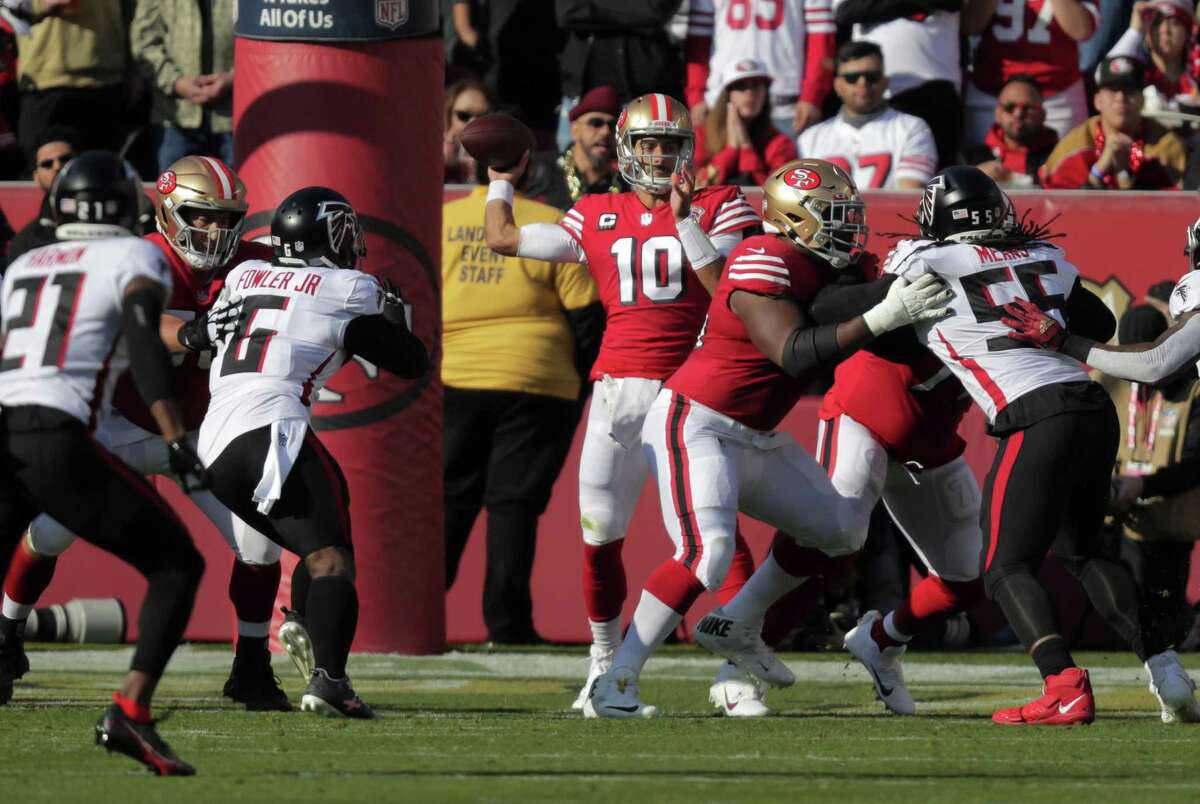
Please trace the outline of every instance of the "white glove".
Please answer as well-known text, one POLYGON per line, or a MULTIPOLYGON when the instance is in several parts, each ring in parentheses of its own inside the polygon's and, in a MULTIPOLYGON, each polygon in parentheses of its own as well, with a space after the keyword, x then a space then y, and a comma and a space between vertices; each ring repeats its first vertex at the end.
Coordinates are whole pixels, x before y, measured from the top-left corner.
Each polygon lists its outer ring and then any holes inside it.
POLYGON ((221 342, 236 329, 242 312, 243 300, 240 295, 234 294, 217 301, 207 312, 204 317, 206 320, 205 325, 208 337, 211 343, 215 344, 221 342))
POLYGON ((890 287, 885 299, 863 314, 864 323, 875 337, 900 327, 919 322, 934 320, 950 315, 951 309, 946 306, 953 298, 953 293, 940 278, 932 274, 924 274, 912 283, 901 276, 890 287))

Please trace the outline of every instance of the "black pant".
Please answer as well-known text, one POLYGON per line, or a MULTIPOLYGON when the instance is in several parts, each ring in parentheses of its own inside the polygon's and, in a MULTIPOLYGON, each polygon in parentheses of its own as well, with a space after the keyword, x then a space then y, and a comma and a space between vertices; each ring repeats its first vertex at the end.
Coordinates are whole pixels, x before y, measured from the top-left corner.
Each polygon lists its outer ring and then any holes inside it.
POLYGON ((577 401, 516 392, 459 389, 446 386, 444 390, 444 492, 447 589, 453 584, 469 535, 482 506, 488 508, 487 563, 483 597, 483 612, 490 638, 499 642, 526 642, 535 637, 529 584, 534 558, 538 520, 549 502, 550 494, 571 445, 582 408, 577 401))
POLYGON ((958 163, 958 151, 961 140, 963 107, 958 92, 950 81, 931 81, 891 97, 888 103, 895 109, 921 118, 930 126, 938 152, 938 170, 958 163))
POLYGON ((281 490, 281 495, 266 515, 259 512, 252 496, 260 481, 270 441, 270 426, 265 426, 244 433, 233 440, 210 465, 213 494, 237 516, 270 539, 303 559, 317 550, 328 547, 352 549, 348 487, 339 466, 311 430, 306 431, 305 440, 281 490))
POLYGON ((0 577, 6 574, 12 554, 32 518, 44 512, 86 541, 108 551, 137 569, 150 582, 139 617, 139 637, 131 668, 159 678, 185 630, 204 568, 204 559, 194 547, 183 523, 143 477, 95 441, 82 423, 63 412, 39 406, 7 407, 0 416, 0 577))

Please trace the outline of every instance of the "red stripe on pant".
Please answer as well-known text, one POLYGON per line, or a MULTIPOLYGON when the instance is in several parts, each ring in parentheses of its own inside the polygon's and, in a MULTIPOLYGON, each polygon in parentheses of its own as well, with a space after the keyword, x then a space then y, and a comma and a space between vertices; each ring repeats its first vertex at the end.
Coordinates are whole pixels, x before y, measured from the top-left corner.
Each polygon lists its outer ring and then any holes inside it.
POLYGON ((688 454, 684 442, 684 430, 691 407, 689 400, 678 394, 673 394, 667 421, 667 438, 670 473, 670 485, 675 512, 680 522, 682 549, 681 563, 691 571, 702 550, 697 523, 692 503, 688 454))
POLYGON ((990 566, 997 548, 1000 531, 1002 509, 1004 504, 1008 483, 1024 437, 1024 431, 1018 431, 1006 439, 995 478, 990 491, 989 528, 989 545, 984 567, 985 572, 990 566))
POLYGON ((340 473, 333 458, 324 446, 311 430, 306 430, 305 440, 315 452, 320 460, 338 504, 338 512, 343 528, 343 535, 348 546, 351 536, 349 506, 342 484, 340 473))

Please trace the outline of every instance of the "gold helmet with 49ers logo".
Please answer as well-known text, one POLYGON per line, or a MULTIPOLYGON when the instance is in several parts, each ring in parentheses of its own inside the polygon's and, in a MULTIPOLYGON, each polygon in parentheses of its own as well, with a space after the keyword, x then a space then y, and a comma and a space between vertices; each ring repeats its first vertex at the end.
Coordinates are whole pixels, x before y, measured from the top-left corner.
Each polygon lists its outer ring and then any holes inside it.
POLYGON ((865 206, 852 179, 843 169, 827 161, 816 159, 801 159, 787 164, 774 171, 763 186, 763 220, 798 246, 825 260, 836 269, 844 268, 858 258, 866 247, 868 231, 865 221, 865 206))
POLYGON ((694 150, 695 136, 686 105, 670 96, 658 92, 635 98, 622 109, 617 122, 616 143, 619 171, 631 186, 659 195, 671 188, 671 176, 682 166, 691 169, 694 150), (644 137, 663 140, 678 139, 678 152, 674 154, 637 152, 637 141, 644 137))
POLYGON ((155 215, 158 230, 187 264, 196 271, 209 271, 224 265, 232 258, 239 244, 248 208, 245 185, 235 173, 219 159, 205 156, 186 156, 174 163, 159 175, 156 188, 155 215))

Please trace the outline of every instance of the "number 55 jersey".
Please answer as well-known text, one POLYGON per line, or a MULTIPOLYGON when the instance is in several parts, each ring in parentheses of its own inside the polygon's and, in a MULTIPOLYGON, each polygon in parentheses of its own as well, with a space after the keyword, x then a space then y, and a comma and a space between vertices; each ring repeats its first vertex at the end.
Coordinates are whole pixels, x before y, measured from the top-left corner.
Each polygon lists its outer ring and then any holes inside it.
POLYGON ((1002 323, 1003 305, 1018 299, 1028 299, 1065 326, 1064 313, 1071 295, 1079 286, 1079 273, 1057 247, 1040 244, 1025 249, 1001 250, 979 245, 913 240, 900 242, 885 263, 884 271, 913 279, 930 272, 944 279, 954 292, 951 316, 917 327, 918 338, 952 370, 994 426, 999 415, 1013 402, 1032 391, 1052 384, 1089 382, 1090 378, 1077 360, 1059 352, 1039 349, 1009 337, 1009 327, 1002 323))

